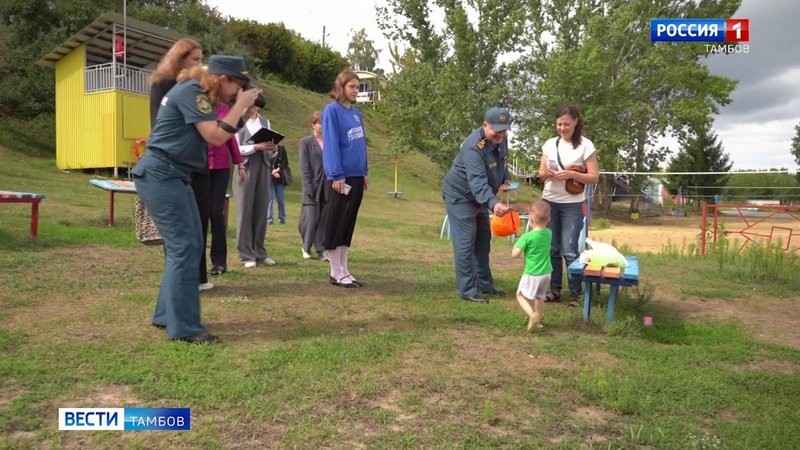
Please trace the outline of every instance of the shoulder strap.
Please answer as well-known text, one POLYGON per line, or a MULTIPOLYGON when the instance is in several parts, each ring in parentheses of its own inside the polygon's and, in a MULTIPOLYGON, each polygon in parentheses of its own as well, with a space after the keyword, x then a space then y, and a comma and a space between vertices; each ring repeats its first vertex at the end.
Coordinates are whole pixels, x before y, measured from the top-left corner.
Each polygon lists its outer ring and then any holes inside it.
POLYGON ((562 170, 565 170, 565 168, 562 162, 560 157, 560 153, 558 148, 559 140, 560 142, 560 137, 558 137, 556 143, 556 149, 557 159, 558 163, 562 170))

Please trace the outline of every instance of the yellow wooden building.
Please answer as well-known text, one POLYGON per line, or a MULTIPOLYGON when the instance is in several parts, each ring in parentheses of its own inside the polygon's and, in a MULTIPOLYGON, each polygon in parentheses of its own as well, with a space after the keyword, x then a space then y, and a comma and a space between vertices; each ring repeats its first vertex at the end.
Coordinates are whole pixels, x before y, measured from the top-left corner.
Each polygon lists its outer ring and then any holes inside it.
POLYGON ((113 168, 116 176, 118 169, 130 167, 137 159, 133 151, 137 139, 146 139, 150 131, 149 102, 149 75, 163 56, 176 41, 187 36, 170 30, 116 13, 106 13, 39 60, 38 64, 55 69, 56 157, 58 169, 113 168))

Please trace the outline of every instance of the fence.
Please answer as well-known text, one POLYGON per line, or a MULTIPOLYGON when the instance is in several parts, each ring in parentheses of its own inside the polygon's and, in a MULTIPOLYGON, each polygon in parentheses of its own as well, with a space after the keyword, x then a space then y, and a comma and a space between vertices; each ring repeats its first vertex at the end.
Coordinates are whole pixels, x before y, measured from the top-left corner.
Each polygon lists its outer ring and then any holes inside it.
POLYGON ((87 67, 85 71, 85 80, 86 92, 93 92, 105 90, 121 90, 144 94, 149 94, 149 85, 147 80, 151 73, 149 70, 112 62, 93 66, 87 67))

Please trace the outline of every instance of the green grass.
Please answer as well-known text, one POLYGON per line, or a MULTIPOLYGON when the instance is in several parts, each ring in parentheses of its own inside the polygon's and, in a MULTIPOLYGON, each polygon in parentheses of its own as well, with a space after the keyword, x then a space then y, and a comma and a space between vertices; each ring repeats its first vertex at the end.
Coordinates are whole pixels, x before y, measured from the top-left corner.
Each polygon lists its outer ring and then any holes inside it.
MULTIPOLYGON (((607 292, 600 293, 589 326, 582 325, 579 311, 548 303, 543 332, 526 334, 522 314, 511 295, 480 306, 456 300, 450 242, 438 240, 443 211, 439 194, 440 173, 428 160, 413 153, 402 158, 399 200, 385 194, 393 189, 393 159, 380 153, 389 135, 377 112, 366 111, 371 144, 370 186, 360 214, 351 255, 351 270, 368 286, 354 292, 329 286, 327 264, 302 260, 296 226, 299 210, 299 186, 288 187, 288 224, 269 228, 267 247, 277 266, 246 271, 236 263, 234 233, 229 233, 229 273, 211 280, 218 286, 201 296, 203 318, 210 330, 224 339, 220 345, 194 346, 168 342, 163 332, 149 325, 163 265, 161 248, 137 245, 132 230, 132 196, 118 196, 116 226, 106 227, 106 193, 87 184, 93 174, 57 172, 52 158, 18 151, 6 129, 0 129, 0 188, 44 193, 39 239, 27 238, 28 205, 0 205, 0 420, 0 448, 581 448, 791 448, 797 445, 800 353, 796 339, 783 343, 757 338, 771 331, 768 325, 715 314, 711 305, 728 305, 736 311, 771 310, 775 321, 797 301, 797 288, 779 280, 769 283, 719 270, 716 260, 676 255, 640 255, 643 284, 620 294, 615 324, 604 324, 607 292), (193 431, 182 433, 58 432, 58 407, 191 406, 193 431), (654 315, 655 326, 643 327, 642 314, 654 315), (684 309, 684 305, 700 305, 702 313, 684 309)), ((294 142, 305 133, 305 115, 327 99, 292 87, 269 84, 270 120, 294 142)), ((509 258, 511 247, 505 239, 494 239, 491 264, 499 287, 511 292, 519 279, 520 261, 509 258)), ((527 187, 517 198, 521 203, 532 196, 527 187)))

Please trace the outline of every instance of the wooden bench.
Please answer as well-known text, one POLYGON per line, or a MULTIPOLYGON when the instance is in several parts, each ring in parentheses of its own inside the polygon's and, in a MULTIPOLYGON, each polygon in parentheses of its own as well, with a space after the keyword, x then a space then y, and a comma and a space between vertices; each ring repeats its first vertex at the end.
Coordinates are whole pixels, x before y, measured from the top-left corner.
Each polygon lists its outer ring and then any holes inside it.
POLYGON ((591 309, 592 283, 599 287, 604 284, 609 285, 609 289, 608 306, 606 320, 608 324, 612 323, 614 319, 615 303, 620 286, 634 286, 638 285, 639 277, 639 264, 637 256, 626 255, 627 265, 622 273, 614 275, 614 277, 605 276, 602 272, 587 274, 584 270, 587 265, 579 260, 574 261, 568 268, 569 273, 571 277, 578 277, 584 284, 583 322, 588 325, 591 309))
POLYGON ((35 238, 38 236, 39 204, 46 196, 42 194, 8 191, 0 191, 0 203, 31 203, 30 228, 30 237, 35 238))

